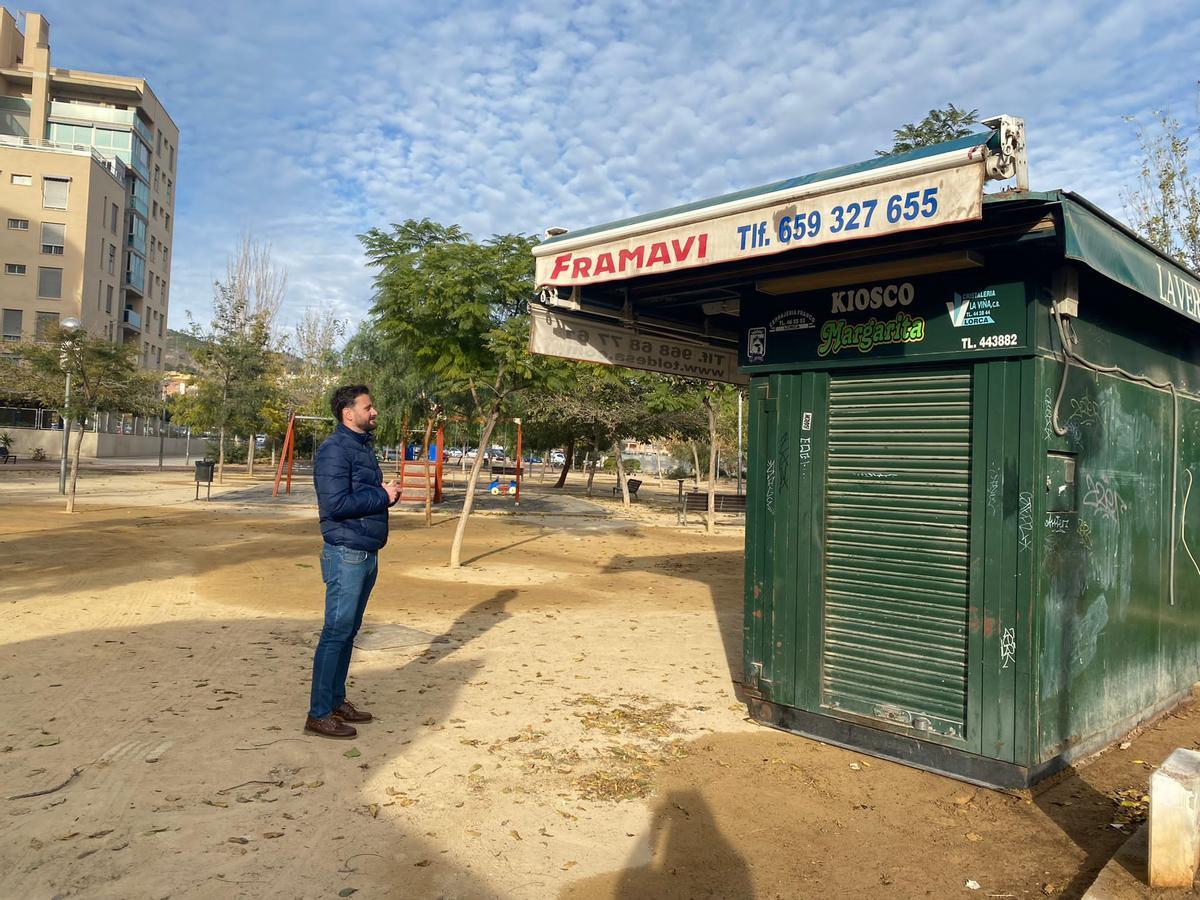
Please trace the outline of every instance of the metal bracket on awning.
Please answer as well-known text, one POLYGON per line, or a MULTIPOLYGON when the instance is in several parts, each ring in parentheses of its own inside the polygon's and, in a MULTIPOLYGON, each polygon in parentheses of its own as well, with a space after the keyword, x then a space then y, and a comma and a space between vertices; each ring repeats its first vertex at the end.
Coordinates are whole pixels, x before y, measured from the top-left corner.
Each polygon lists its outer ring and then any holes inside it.
POLYGON ((1017 191, 1029 191, 1029 180, 1025 130, 1023 118, 1006 115, 999 115, 981 120, 981 124, 995 131, 997 147, 993 148, 989 141, 985 163, 988 180, 1000 180, 1017 179, 1017 191))
POLYGON ((582 307, 580 296, 580 289, 578 285, 570 287, 569 295, 564 297, 559 293, 559 288, 552 286, 543 286, 539 291, 538 297, 541 304, 547 307, 574 310, 579 311, 582 307))

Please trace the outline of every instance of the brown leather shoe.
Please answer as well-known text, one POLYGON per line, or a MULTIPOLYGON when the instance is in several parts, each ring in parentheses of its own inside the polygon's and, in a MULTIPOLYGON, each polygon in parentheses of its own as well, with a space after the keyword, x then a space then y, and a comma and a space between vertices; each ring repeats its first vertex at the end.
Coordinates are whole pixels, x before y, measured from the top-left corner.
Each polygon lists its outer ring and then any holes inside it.
POLYGON ((350 701, 344 701, 341 705, 332 711, 331 716, 346 722, 361 723, 369 722, 373 719, 373 715, 369 712, 357 709, 350 701))
POLYGON ((303 731, 326 737, 337 738, 354 738, 357 734, 357 730, 331 715, 320 718, 307 717, 303 731))

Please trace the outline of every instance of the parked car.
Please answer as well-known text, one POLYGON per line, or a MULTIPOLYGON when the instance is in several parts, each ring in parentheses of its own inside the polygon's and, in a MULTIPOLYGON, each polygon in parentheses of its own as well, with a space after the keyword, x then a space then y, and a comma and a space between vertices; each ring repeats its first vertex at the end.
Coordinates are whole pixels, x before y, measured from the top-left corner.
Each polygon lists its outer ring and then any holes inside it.
POLYGON ((533 464, 541 463, 544 461, 541 457, 531 454, 527 454, 524 456, 524 460, 526 463, 533 464))
POLYGON ((566 461, 565 453, 560 450, 555 450, 550 452, 550 461, 551 465, 557 467, 565 465, 566 461))
POLYGON ((451 447, 446 449, 446 454, 448 458, 455 459, 459 459, 463 457, 464 453, 463 449, 456 447, 451 447))
POLYGON ((472 460, 477 458, 478 454, 477 448, 470 448, 466 451, 465 456, 466 458, 472 460))

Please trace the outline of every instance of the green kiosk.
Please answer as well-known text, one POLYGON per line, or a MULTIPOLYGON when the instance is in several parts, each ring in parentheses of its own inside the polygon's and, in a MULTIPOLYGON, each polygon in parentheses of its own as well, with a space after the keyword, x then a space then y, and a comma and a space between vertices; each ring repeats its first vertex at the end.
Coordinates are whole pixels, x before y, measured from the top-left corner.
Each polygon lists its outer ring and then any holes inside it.
POLYGON ((982 134, 579 231, 552 229, 535 252, 539 298, 533 307, 531 345, 535 352, 730 382, 749 381, 750 425, 746 545, 743 691, 753 717, 776 727, 990 786, 1025 787, 1112 741, 1187 696, 1200 670, 1200 451, 1200 279, 1073 192, 1028 190, 1023 121, 1005 116, 985 121, 982 134))

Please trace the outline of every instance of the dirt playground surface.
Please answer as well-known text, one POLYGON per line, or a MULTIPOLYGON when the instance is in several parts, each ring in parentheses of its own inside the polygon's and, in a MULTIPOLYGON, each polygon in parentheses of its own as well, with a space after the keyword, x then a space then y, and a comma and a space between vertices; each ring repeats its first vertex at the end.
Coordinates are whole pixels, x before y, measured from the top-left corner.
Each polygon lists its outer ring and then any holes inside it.
POLYGON ((363 632, 351 672, 351 698, 378 716, 350 742, 303 735, 312 651, 323 614, 315 515, 303 495, 273 506, 260 486, 236 482, 215 488, 211 504, 194 502, 186 473, 88 474, 81 480, 80 513, 65 516, 47 474, 0 475, 0 684, 8 701, 0 736, 0 897, 601 898, 1079 897, 1141 816, 1149 774, 1174 746, 1195 747, 1200 715, 1185 707, 1032 799, 1003 795, 748 723, 735 690, 740 668, 742 532, 729 525, 710 538, 696 525, 676 527, 665 487, 657 506, 652 488, 634 517, 624 518, 609 499, 590 504, 570 485, 577 515, 558 514, 548 485, 530 489, 530 502, 546 494, 541 514, 481 516, 470 524, 461 574, 444 569, 454 520, 439 513, 430 529, 413 513, 397 513, 363 632))

